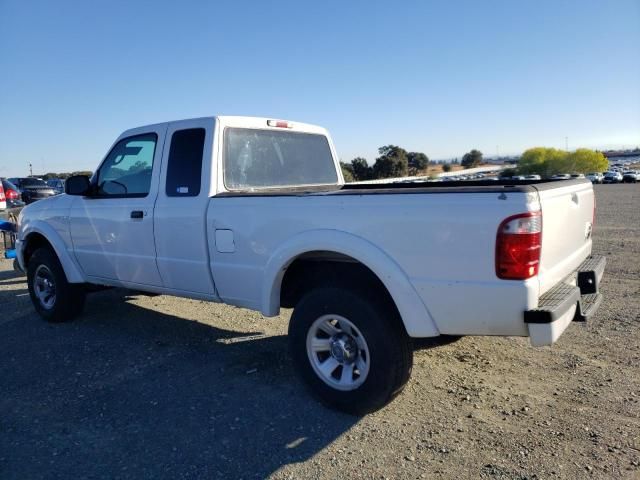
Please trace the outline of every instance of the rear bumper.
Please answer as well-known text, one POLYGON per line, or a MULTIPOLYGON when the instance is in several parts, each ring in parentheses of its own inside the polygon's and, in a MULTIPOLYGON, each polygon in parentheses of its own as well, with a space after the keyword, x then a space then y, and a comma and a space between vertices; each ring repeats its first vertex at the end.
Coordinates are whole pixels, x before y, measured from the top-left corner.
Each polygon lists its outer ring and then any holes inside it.
POLYGON ((573 274, 540 297, 537 308, 524 312, 524 320, 528 328, 530 340, 533 346, 552 345, 560 336, 572 321, 586 321, 598 308, 602 300, 602 296, 599 292, 599 284, 602 278, 606 264, 606 258, 602 256, 591 256, 584 261, 573 274))

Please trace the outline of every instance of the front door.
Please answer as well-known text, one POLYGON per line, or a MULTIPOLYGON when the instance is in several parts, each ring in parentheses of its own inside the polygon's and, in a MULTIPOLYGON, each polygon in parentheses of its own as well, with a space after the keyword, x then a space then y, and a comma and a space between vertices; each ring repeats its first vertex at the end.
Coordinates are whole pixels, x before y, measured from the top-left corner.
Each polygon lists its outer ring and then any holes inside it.
POLYGON ((90 196, 74 198, 70 212, 70 229, 75 256, 85 274, 90 277, 140 285, 163 286, 156 262, 153 224, 153 213, 158 187, 158 182, 166 125, 159 128, 146 128, 131 132, 124 138, 118 140, 93 176, 94 192, 90 196))

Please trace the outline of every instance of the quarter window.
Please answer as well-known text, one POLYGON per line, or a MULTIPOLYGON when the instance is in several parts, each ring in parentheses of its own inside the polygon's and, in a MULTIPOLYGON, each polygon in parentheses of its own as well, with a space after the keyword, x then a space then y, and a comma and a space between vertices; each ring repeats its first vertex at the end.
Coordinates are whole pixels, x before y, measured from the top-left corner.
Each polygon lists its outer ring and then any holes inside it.
POLYGON ((205 136, 205 129, 201 128, 196 128, 176 131, 172 136, 168 162, 166 182, 166 195, 170 197, 183 197, 198 196, 201 188, 201 179, 203 155, 205 136))
POLYGON ((121 140, 111 151, 96 174, 97 195, 105 197, 143 197, 149 194, 150 189, 154 154, 157 141, 157 134, 150 133, 131 137, 121 140))

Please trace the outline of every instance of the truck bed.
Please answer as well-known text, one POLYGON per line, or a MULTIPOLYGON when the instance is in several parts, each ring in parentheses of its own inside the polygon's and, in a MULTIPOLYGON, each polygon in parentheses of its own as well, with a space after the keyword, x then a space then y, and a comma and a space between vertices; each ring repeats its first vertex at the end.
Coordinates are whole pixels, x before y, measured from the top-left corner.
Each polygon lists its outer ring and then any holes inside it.
POLYGON ((345 195, 386 194, 460 193, 485 193, 532 192, 585 183, 590 183, 585 179, 573 179, 571 180, 501 180, 495 181, 487 180, 465 181, 423 182, 390 182, 385 184, 359 183, 347 183, 340 187, 332 186, 308 186, 287 188, 267 189, 248 191, 236 191, 222 192, 215 196, 219 197, 252 196, 296 196, 314 194, 345 195))

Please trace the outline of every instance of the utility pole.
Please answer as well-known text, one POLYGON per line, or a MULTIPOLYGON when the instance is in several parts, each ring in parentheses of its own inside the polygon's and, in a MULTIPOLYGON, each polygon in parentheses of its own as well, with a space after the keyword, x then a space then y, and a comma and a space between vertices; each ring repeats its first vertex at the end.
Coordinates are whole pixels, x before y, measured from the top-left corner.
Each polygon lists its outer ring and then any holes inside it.
POLYGON ((33 164, 29 163, 30 176, 33 176, 32 165, 33 164))

